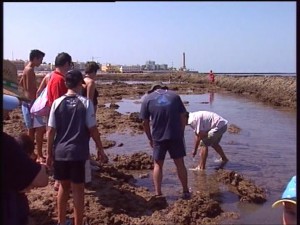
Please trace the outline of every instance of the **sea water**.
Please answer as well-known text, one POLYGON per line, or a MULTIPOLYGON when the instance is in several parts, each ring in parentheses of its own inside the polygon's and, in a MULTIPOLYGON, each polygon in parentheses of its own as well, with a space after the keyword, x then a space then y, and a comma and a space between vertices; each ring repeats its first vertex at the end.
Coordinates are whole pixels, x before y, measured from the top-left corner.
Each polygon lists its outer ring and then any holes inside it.
MULTIPOLYGON (((188 171, 188 177, 189 185, 193 192, 200 190, 213 192, 218 198, 224 211, 234 211, 240 213, 240 219, 229 223, 236 224, 281 224, 281 207, 275 208, 271 208, 272 203, 280 197, 285 186, 291 177, 296 174, 296 110, 292 110, 282 109, 266 105, 260 102, 233 94, 219 93, 210 93, 199 95, 180 95, 185 104, 187 110, 191 112, 201 110, 213 111, 228 120, 230 124, 234 124, 242 130, 237 134, 225 133, 220 143, 230 161, 225 165, 225 169, 233 170, 254 182, 256 185, 265 189, 267 193, 267 201, 263 204, 244 203, 239 201, 238 197, 228 190, 227 186, 216 181, 214 177, 215 167, 214 159, 219 157, 212 148, 209 148, 206 171, 188 171)), ((107 154, 131 154, 139 151, 152 152, 145 135, 120 134, 116 133, 111 135, 106 136, 107 139, 116 141, 116 146, 106 150, 107 154), (119 143, 123 143, 123 147, 117 147, 119 143)), ((181 186, 178 179, 175 166, 173 162, 167 154, 164 167, 164 175, 162 185, 162 190, 166 195, 169 202, 176 200, 181 190, 181 186)), ((185 132, 185 136, 187 155, 185 159, 186 168, 192 168, 196 166, 200 157, 196 155, 194 162, 191 155, 194 145, 194 136, 193 131, 188 125, 185 132)), ((129 99, 124 99, 115 103, 120 106, 117 111, 124 114, 128 114, 132 112, 139 112, 141 104, 139 100, 129 99)), ((150 191, 154 191, 152 178, 139 179, 137 175, 137 184, 143 186, 148 187, 150 191)), ((153 171, 148 171, 151 175, 153 171)))

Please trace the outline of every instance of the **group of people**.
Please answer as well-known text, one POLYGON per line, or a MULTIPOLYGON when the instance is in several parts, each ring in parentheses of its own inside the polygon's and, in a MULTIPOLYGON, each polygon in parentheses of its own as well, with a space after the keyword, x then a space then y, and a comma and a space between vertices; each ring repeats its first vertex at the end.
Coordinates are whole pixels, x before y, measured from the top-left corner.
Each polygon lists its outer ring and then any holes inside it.
POLYGON ((199 167, 198 165, 195 170, 205 170, 208 151, 208 146, 212 146, 220 156, 220 162, 224 164, 229 161, 219 143, 223 135, 226 131, 228 121, 224 119, 216 113, 207 111, 189 112, 188 113, 179 95, 160 82, 155 82, 147 94, 143 99, 140 112, 140 116, 143 121, 144 130, 150 145, 153 150, 154 167, 153 176, 156 196, 162 196, 162 192, 161 187, 164 161, 167 152, 174 161, 177 171, 178 176, 183 188, 182 195, 182 199, 189 199, 191 195, 188 186, 187 170, 183 159, 186 154, 184 136, 185 126, 189 125, 193 128, 195 135, 194 151, 191 153, 194 158, 200 145, 201 146, 199 167), (152 125, 150 127, 150 120, 152 125))
MULTIPOLYGON (((153 178, 155 190, 155 196, 162 196, 163 165, 167 151, 175 164, 177 170, 177 174, 182 186, 182 199, 189 199, 191 196, 188 186, 187 170, 184 161, 186 153, 184 138, 185 126, 188 125, 194 130, 195 137, 194 148, 191 155, 195 157, 200 146, 200 163, 194 170, 205 170, 206 166, 206 161, 208 153, 208 147, 211 146, 219 155, 220 169, 229 161, 220 144, 223 134, 226 133, 228 121, 216 113, 207 111, 187 112, 187 111, 179 95, 160 82, 155 82, 147 93, 143 97, 140 112, 140 117, 143 121, 143 125, 146 136, 153 151, 154 168, 153 171, 153 178)), ((297 224, 296 197, 296 176, 294 176, 289 183, 280 200, 274 203, 273 208, 281 203, 284 207, 282 219, 284 225, 297 224)))
MULTIPOLYGON (((37 89, 36 84, 36 77, 33 69, 42 63, 45 54, 38 50, 32 50, 30 54, 30 62, 25 68, 19 85, 23 87, 24 93, 18 91, 17 71, 15 67, 9 60, 3 60, 3 118, 5 119, 10 111, 21 105, 25 123, 28 130, 28 135, 21 135, 16 138, 2 132, 3 151, 1 151, 1 176, 3 188, 1 192, 1 202, 3 217, 3 223, 8 225, 27 224, 27 218, 29 209, 25 192, 34 187, 42 187, 48 184, 48 170, 53 170, 54 179, 58 181, 57 208, 58 224, 66 224, 66 207, 70 192, 72 191, 74 206, 74 225, 83 225, 84 207, 84 187, 86 175, 86 164, 89 164, 89 141, 91 137, 95 141, 97 149, 97 158, 103 162, 108 162, 108 158, 103 149, 99 132, 97 128, 96 115, 98 94, 94 80, 99 66, 94 62, 87 62, 84 77, 79 70, 74 70, 71 56, 67 52, 59 53, 55 59, 55 70, 45 77, 37 89), (30 108, 37 97, 47 85, 47 105, 51 108, 48 116, 39 116, 30 114, 30 108), (47 127, 47 151, 45 157, 42 151, 42 140, 47 127), (37 156, 33 153, 35 140, 37 148, 37 156)), ((196 170, 205 170, 209 145, 220 155, 220 163, 224 165, 229 161, 220 144, 221 139, 227 128, 228 121, 216 113, 207 111, 188 112, 185 107, 179 95, 160 82, 155 82, 143 99, 140 111, 140 117, 143 121, 144 130, 153 151, 153 159, 154 163, 153 176, 156 197, 163 196, 162 190, 163 170, 164 161, 167 152, 174 161, 179 179, 182 185, 182 199, 190 199, 191 195, 188 185, 188 175, 184 160, 186 153, 184 137, 185 126, 189 125, 194 130, 195 140, 192 156, 195 157, 200 147, 200 160, 196 170)), ((291 195, 284 194, 282 202, 286 208, 285 213, 284 222, 292 218, 285 215, 295 213, 289 203, 296 205, 296 191, 291 195)), ((296 177, 292 182, 295 189, 296 177)))
POLYGON ((3 148, 1 160, 2 170, 1 183, 6 185, 1 194, 2 200, 1 205, 4 210, 3 224, 27 224, 28 208, 28 203, 25 193, 32 187, 42 187, 48 185, 48 172, 52 169, 54 178, 59 185, 57 196, 57 202, 58 224, 66 224, 66 207, 70 192, 72 191, 74 206, 74 225, 83 225, 84 207, 84 189, 86 181, 86 166, 90 158, 89 147, 90 137, 94 140, 97 150, 97 158, 102 162, 108 162, 108 157, 104 152, 99 132, 97 128, 96 115, 98 93, 96 89, 94 79, 100 66, 95 62, 87 62, 84 76, 79 70, 74 70, 71 56, 64 52, 58 54, 55 59, 55 70, 45 76, 38 89, 36 83, 36 76, 33 69, 41 64, 45 54, 39 50, 32 50, 29 57, 29 61, 24 70, 20 82, 18 82, 16 66, 8 60, 3 60, 3 102, 4 120, 10 111, 21 105, 25 124, 28 130, 28 134, 23 134, 18 137, 13 137, 3 132, 3 148), (35 100, 47 85, 47 104, 50 109, 49 116, 39 116, 31 113, 30 110, 35 100), (42 147, 45 130, 47 139, 47 153, 43 154, 42 147), (33 154, 36 142, 37 155, 33 154), (20 86, 24 92, 18 91, 20 86))

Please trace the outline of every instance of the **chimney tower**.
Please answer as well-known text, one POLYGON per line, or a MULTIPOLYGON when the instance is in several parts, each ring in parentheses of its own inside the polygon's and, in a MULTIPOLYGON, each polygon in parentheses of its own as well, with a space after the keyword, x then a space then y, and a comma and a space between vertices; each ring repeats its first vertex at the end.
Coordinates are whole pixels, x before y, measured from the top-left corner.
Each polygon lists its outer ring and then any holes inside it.
POLYGON ((185 52, 183 52, 183 70, 187 69, 186 68, 185 61, 185 52))

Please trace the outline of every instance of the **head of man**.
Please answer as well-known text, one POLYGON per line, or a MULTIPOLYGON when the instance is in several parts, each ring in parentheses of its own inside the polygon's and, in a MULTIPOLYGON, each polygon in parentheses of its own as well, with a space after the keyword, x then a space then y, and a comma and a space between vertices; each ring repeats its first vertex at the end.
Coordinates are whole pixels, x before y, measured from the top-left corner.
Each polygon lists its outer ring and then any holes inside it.
POLYGON ((293 176, 287 185, 280 199, 273 203, 272 207, 283 206, 283 212, 282 221, 284 225, 298 224, 297 223, 297 201, 296 192, 297 188, 296 183, 296 176, 293 176))
POLYGON ((168 89, 168 87, 164 84, 161 82, 153 82, 153 83, 150 89, 147 93, 149 94, 153 92, 158 89, 168 89))
POLYGON ((45 55, 45 53, 37 49, 34 49, 33 51, 32 49, 29 55, 29 56, 30 63, 31 61, 34 65, 35 66, 40 66, 42 62, 45 55))
POLYGON ((69 89, 75 90, 79 91, 82 87, 83 82, 84 84, 83 77, 82 73, 78 70, 69 70, 65 75, 65 79, 66 87, 69 89))
POLYGON ((55 67, 59 69, 61 73, 65 74, 67 71, 72 70, 74 65, 72 61, 72 57, 67 53, 63 52, 57 55, 55 59, 55 67))
POLYGON ((89 61, 91 62, 87 62, 85 66, 85 73, 91 75, 96 75, 97 71, 100 69, 99 65, 95 62, 93 61, 89 61))

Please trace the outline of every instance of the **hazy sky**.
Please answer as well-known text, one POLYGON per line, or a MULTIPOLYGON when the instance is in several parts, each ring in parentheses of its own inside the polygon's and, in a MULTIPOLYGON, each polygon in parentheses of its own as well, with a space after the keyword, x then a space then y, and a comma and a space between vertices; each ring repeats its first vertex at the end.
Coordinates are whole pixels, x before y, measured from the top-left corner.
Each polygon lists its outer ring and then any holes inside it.
POLYGON ((4 59, 28 59, 30 50, 39 49, 46 53, 45 62, 54 62, 56 55, 61 52, 66 52, 70 54, 74 61, 87 61, 93 59, 101 63, 107 63, 127 65, 143 65, 146 61, 151 60, 158 64, 167 64, 178 68, 183 65, 183 52, 185 52, 186 65, 188 69, 203 72, 211 70, 218 72, 296 72, 296 1, 292 2, 136 2, 90 3, 4 3, 4 16, 3 20, 4 28, 4 59))

